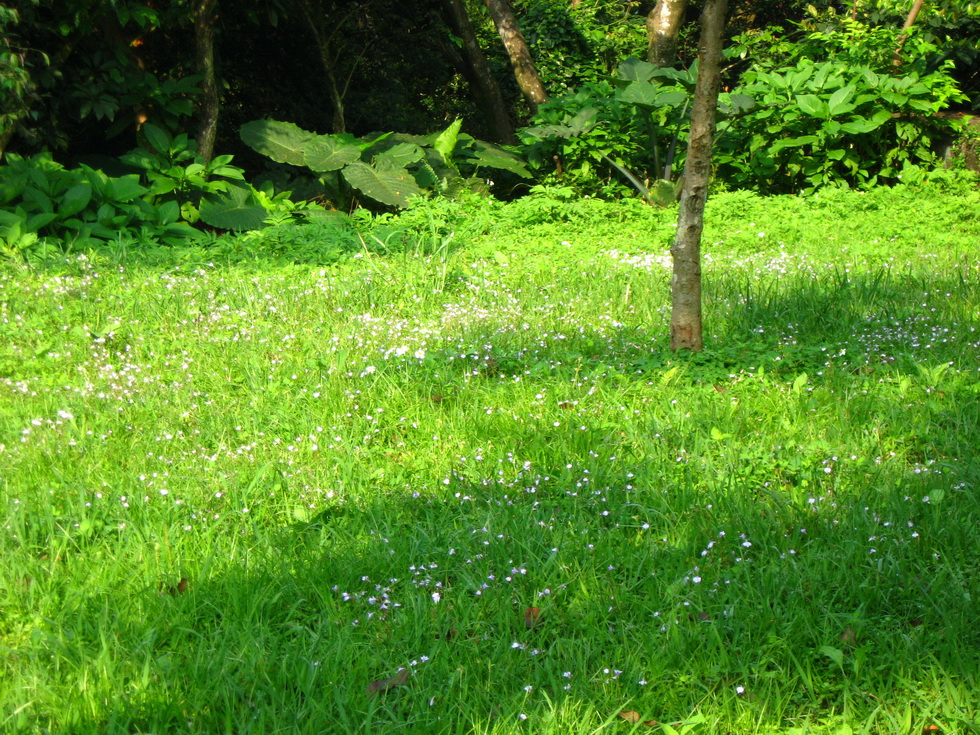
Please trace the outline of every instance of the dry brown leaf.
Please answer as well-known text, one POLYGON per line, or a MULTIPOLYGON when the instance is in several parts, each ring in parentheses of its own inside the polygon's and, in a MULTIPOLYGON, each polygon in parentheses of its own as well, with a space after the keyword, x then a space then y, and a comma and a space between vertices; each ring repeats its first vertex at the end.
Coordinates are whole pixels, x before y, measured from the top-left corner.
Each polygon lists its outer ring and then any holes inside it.
POLYGON ((187 591, 189 582, 187 579, 182 577, 178 582, 176 586, 168 585, 164 582, 160 583, 159 587, 161 594, 167 594, 172 596, 176 596, 184 593, 187 591))
POLYGON ((537 625, 541 612, 541 608, 535 607, 529 607, 524 611, 525 621, 525 625, 527 629, 531 629, 537 625))
POLYGON ((387 679, 370 682, 367 687, 367 692, 368 696, 373 696, 379 693, 384 693, 396 687, 407 683, 409 673, 408 669, 402 668, 395 675, 387 679))
POLYGON ((618 716, 623 719, 632 724, 636 724, 639 723, 646 727, 658 727, 660 723, 658 721, 654 720, 641 721, 641 717, 639 713, 633 710, 626 710, 618 713, 618 716))

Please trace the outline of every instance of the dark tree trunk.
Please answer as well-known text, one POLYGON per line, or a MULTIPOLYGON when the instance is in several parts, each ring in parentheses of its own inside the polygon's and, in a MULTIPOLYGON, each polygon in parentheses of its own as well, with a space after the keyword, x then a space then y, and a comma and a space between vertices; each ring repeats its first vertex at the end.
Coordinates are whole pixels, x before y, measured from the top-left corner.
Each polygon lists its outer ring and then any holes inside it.
POLYGON ((200 120, 197 136, 197 151, 206 162, 210 162, 213 157, 220 103, 217 86, 214 53, 214 33, 218 0, 197 0, 194 15, 194 22, 197 68, 203 78, 201 86, 202 92, 198 108, 200 120))
POLYGON ((680 28, 684 20, 688 0, 659 0, 647 17, 646 24, 649 44, 647 58, 649 62, 660 67, 670 67, 676 63, 677 40, 680 28))
POLYGON ((327 91, 331 106, 331 132, 337 134, 346 132, 345 110, 342 93, 336 79, 334 58, 331 52, 331 43, 333 35, 346 21, 350 17, 350 13, 333 26, 333 30, 328 34, 322 26, 322 13, 317 13, 309 0, 300 0, 299 7, 314 37, 327 91))
POLYGON ((508 0, 484 0, 510 59, 517 83, 532 113, 536 113, 538 105, 547 101, 547 96, 531 56, 526 42, 521 32, 508 0))
POLYGON ((727 0, 707 0, 701 18, 700 64, 691 117, 691 124, 676 238, 670 252, 673 259, 671 329, 670 346, 672 350, 685 349, 699 352, 703 348, 701 294, 701 266, 700 249, 704 210, 711 168, 711 154, 716 121, 717 100, 720 89, 720 69, 727 0))
POLYGON ((507 114, 507 107, 496 79, 491 72, 485 56, 477 40, 471 23, 462 0, 442 0, 451 30, 462 40, 461 53, 457 53, 455 47, 447 46, 444 50, 458 70, 466 78, 473 95, 475 103, 482 113, 495 141, 506 144, 514 144, 518 143, 513 124, 507 114))

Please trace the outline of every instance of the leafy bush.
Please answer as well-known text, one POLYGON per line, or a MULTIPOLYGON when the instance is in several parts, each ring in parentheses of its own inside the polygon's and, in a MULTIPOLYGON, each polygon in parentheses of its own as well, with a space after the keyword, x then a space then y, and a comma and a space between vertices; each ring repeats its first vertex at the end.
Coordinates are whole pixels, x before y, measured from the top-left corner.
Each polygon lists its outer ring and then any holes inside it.
POLYGON ((180 207, 174 200, 153 204, 147 197, 149 190, 141 184, 136 174, 113 178, 85 165, 69 171, 45 153, 26 159, 7 153, 7 165, 0 167, 0 233, 7 238, 17 237, 19 250, 26 250, 28 238, 31 247, 56 244, 70 248, 88 247, 117 240, 120 236, 131 239, 154 238, 170 243, 199 236, 199 232, 180 219, 180 207))
MULTIPOLYGON (((687 114, 697 81, 697 64, 686 70, 664 68, 630 57, 619 65, 617 79, 587 84, 573 94, 557 97, 540 107, 532 126, 520 132, 528 148, 529 163, 539 171, 555 171, 549 180, 572 187, 578 192, 603 196, 624 194, 629 190, 624 181, 650 203, 666 204, 675 199, 673 181, 682 164, 688 125, 687 114)), ((722 94, 719 107, 724 115, 751 106, 753 100, 743 95, 722 94)))
POLYGON ((473 138, 460 132, 462 121, 458 120, 444 131, 426 136, 387 133, 361 138, 348 134, 318 135, 290 123, 260 119, 246 124, 240 130, 241 139, 253 149, 277 162, 309 169, 319 177, 325 197, 339 209, 350 209, 355 200, 354 190, 380 204, 395 208, 407 207, 411 199, 423 193, 452 194, 468 187, 485 188, 483 179, 478 176, 482 169, 490 168, 524 177, 529 175, 521 159, 506 149, 473 138))
POLYGON ((150 149, 127 153, 122 160, 141 172, 114 177, 83 164, 75 169, 67 169, 46 153, 27 158, 7 153, 7 165, 0 167, 0 235, 6 255, 38 255, 51 250, 86 248, 117 242, 156 240, 172 246, 202 237, 202 232, 191 225, 202 221, 214 228, 239 230, 259 228, 271 214, 282 221, 306 210, 303 205, 289 201, 288 192, 276 194, 270 186, 259 191, 244 183, 242 170, 231 165, 231 156, 219 156, 207 164, 195 153, 193 143, 183 135, 173 138, 156 126, 143 126, 150 149))
POLYGON ((914 72, 899 76, 877 73, 867 66, 844 66, 832 61, 819 63, 803 58, 794 66, 768 71, 746 71, 739 91, 756 99, 758 108, 719 125, 718 152, 715 159, 720 177, 732 186, 753 188, 767 192, 811 191, 825 185, 867 186, 896 182, 907 176, 922 176, 919 166, 930 166, 938 160, 937 142, 951 133, 954 123, 933 114, 962 98, 947 68, 924 76, 914 72))

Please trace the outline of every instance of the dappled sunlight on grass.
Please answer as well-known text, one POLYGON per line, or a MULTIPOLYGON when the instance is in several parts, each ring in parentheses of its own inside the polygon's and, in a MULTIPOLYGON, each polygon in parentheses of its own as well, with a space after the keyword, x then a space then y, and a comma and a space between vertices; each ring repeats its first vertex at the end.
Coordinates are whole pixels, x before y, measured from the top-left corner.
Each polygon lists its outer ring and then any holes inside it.
MULTIPOLYGON (((491 234, 451 253, 366 255, 333 266, 122 263, 94 255, 42 269, 6 268, 0 275, 0 473, 3 503, 0 674, 3 730, 254 732, 591 732, 655 720, 694 732, 902 732, 939 722, 946 732, 965 732, 977 718, 976 535, 980 512, 975 441, 980 427, 980 271, 964 246, 854 242, 845 254, 803 219, 792 224, 799 239, 748 248, 713 245, 705 257, 706 351, 696 356, 667 351, 669 261, 662 247, 590 242, 589 223, 569 227, 554 253, 539 239, 524 256, 491 234)), ((790 225, 751 212, 759 242, 790 225)), ((776 214, 803 204, 772 199, 776 214)))

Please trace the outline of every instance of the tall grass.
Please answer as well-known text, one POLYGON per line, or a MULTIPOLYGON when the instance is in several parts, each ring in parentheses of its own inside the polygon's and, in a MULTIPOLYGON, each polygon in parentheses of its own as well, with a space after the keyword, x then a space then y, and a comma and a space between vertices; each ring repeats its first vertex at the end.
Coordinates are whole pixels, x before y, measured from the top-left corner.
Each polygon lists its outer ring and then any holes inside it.
POLYGON ((442 213, 411 213, 428 243, 383 255, 369 249, 332 267, 316 266, 316 243, 296 262, 211 262, 204 251, 78 257, 32 270, 6 265, 0 283, 0 488, 5 516, 0 541, 0 730, 8 732, 505 733, 683 732, 710 733, 975 732, 978 724, 978 437, 980 433, 980 280, 975 194, 898 190, 803 199, 723 195, 712 201, 705 257, 707 349, 698 356, 667 351, 670 213, 534 199, 493 212, 465 233, 442 213))

